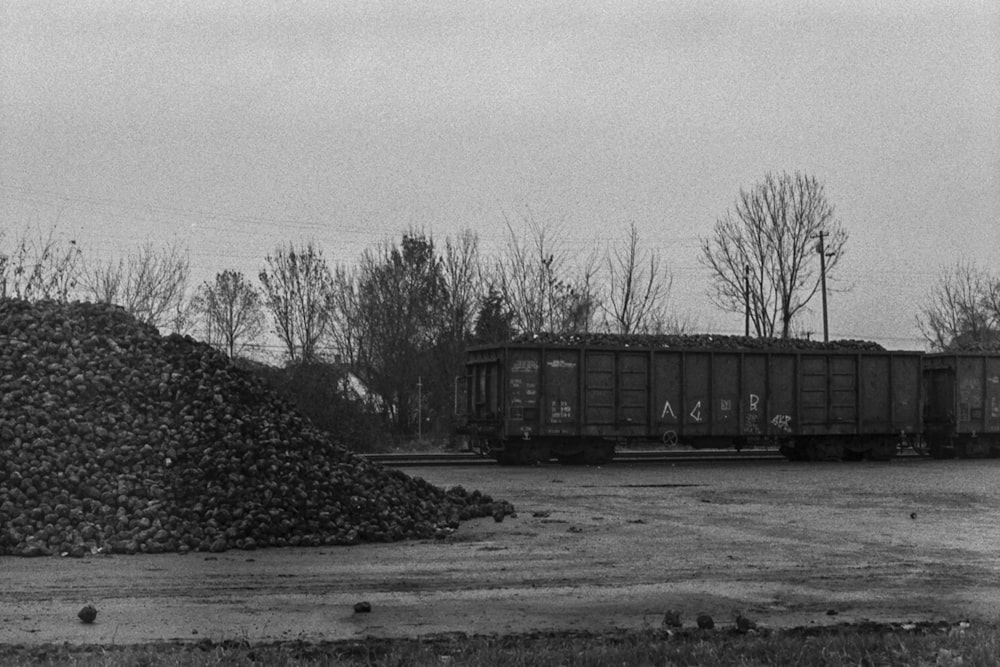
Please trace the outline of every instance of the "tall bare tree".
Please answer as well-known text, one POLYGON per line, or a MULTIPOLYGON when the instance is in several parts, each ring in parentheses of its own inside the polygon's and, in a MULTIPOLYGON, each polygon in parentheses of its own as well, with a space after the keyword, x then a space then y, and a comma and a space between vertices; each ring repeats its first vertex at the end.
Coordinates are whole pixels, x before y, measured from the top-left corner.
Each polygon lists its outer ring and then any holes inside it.
POLYGON ((202 283, 195 300, 195 308, 201 318, 207 342, 225 352, 231 359, 249 349, 261 336, 266 328, 266 321, 259 292, 239 271, 226 270, 215 275, 214 281, 202 283))
POLYGON ((942 272, 931 292, 928 304, 922 308, 917 318, 918 327, 932 349, 940 351, 980 345, 1000 345, 1000 278, 969 263, 961 262, 942 272))
POLYGON ((47 233, 38 232, 33 236, 26 229, 19 238, 13 239, 10 250, 5 248, 7 240, 4 230, 0 230, 0 298, 13 298, 29 300, 67 300, 76 288, 80 277, 81 252, 74 239, 65 240, 57 234, 53 226, 47 233))
POLYGON ((543 331, 572 332, 585 332, 590 330, 599 307, 600 300, 595 280, 597 269, 597 255, 592 253, 574 267, 571 263, 571 255, 564 242, 568 237, 561 225, 539 222, 529 212, 520 218, 523 229, 519 230, 506 218, 507 236, 507 249, 496 266, 494 282, 507 305, 515 329, 522 332, 543 331))
POLYGON ((632 222, 627 238, 609 248, 606 254, 608 289, 603 306, 609 330, 621 334, 666 332, 669 328, 667 308, 673 277, 663 264, 660 254, 657 250, 642 247, 637 229, 632 222))
POLYGON ((757 335, 789 337, 793 321, 819 292, 822 281, 817 245, 822 235, 827 276, 834 272, 843 254, 849 234, 834 217, 834 209, 827 199, 822 184, 814 177, 798 173, 791 175, 784 173, 778 176, 769 174, 751 189, 741 189, 733 210, 717 221, 712 236, 701 239, 702 261, 713 273, 713 289, 710 295, 717 306, 731 312, 742 312, 748 301, 750 317, 757 335))
POLYGON ((455 238, 447 237, 445 241, 441 267, 447 296, 448 321, 446 325, 456 338, 462 338, 472 330, 476 313, 476 308, 483 294, 483 280, 478 238, 470 229, 459 231, 455 238))
POLYGON ((174 331, 183 331, 187 328, 188 305, 186 291, 190 268, 187 250, 180 247, 176 242, 162 248, 155 247, 150 241, 123 257, 90 263, 85 267, 83 285, 88 295, 96 301, 120 305, 140 321, 160 328, 169 327, 174 331))
POLYGON ((270 312, 274 323, 274 331, 282 342, 290 362, 308 364, 317 362, 321 340, 329 333, 333 314, 333 278, 320 249, 312 241, 298 250, 291 242, 286 246, 277 248, 273 255, 267 256, 265 269, 260 272, 259 278, 264 290, 264 304, 270 312))

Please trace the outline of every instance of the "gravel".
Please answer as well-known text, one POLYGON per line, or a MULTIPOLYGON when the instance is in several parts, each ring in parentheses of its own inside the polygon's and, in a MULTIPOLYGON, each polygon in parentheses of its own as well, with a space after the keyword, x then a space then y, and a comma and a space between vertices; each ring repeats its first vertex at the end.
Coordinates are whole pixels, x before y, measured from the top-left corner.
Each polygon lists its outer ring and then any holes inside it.
POLYGON ((447 490, 357 457, 315 428, 250 373, 237 368, 221 353, 186 336, 160 336, 155 328, 137 322, 120 308, 104 305, 0 300, 0 554, 29 556, 210 551, 289 546, 314 546, 435 537, 448 534, 465 519, 514 513, 511 504, 457 487, 447 490))

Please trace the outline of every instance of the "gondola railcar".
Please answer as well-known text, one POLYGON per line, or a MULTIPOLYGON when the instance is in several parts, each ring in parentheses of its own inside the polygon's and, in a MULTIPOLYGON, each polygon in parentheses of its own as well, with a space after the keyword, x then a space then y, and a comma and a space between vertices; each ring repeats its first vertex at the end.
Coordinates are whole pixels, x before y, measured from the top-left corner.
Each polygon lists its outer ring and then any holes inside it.
POLYGON ((967 352, 929 353, 924 360, 924 391, 926 407, 924 430, 924 440, 929 454, 936 458, 975 458, 1000 455, 1000 353, 967 352))
POLYGON ((570 339, 537 336, 491 345, 476 346, 467 351, 465 382, 458 402, 461 421, 472 448, 501 462, 523 464, 555 458, 563 462, 601 463, 610 460, 618 443, 656 441, 699 448, 777 446, 788 458, 810 460, 849 458, 888 459, 895 453, 901 435, 919 439, 922 429, 922 353, 886 351, 875 345, 852 341, 824 344, 725 337, 644 337, 578 336, 570 339))

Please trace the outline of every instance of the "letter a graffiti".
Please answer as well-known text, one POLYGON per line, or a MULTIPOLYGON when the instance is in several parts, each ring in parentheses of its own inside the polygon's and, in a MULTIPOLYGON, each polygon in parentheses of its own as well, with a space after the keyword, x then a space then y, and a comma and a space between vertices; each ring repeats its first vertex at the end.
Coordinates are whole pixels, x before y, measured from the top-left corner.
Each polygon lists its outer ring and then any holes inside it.
POLYGON ((669 401, 666 401, 663 410, 661 414, 661 419, 665 419, 668 414, 672 418, 676 419, 676 416, 671 405, 669 401))

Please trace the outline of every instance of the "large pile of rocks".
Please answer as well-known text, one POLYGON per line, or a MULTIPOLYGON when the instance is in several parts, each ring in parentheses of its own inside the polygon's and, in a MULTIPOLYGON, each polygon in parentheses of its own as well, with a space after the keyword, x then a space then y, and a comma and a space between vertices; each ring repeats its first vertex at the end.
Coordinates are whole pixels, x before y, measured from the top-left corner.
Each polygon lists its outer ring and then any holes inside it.
POLYGON ((235 368, 225 356, 191 338, 160 335, 114 306, 0 300, 0 554, 26 555, 159 552, 297 545, 324 545, 440 536, 472 516, 501 516, 514 510, 508 503, 459 488, 448 491, 356 457, 319 432, 250 373, 235 368))
POLYGON ((572 346, 653 348, 695 350, 776 350, 799 351, 884 351, 883 347, 876 342, 848 339, 827 342, 795 338, 763 338, 739 336, 706 334, 660 335, 589 333, 571 334, 541 332, 523 334, 515 337, 512 342, 539 345, 567 345, 572 346))

